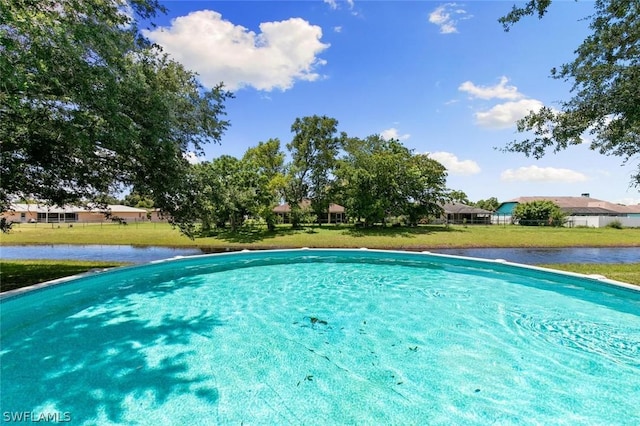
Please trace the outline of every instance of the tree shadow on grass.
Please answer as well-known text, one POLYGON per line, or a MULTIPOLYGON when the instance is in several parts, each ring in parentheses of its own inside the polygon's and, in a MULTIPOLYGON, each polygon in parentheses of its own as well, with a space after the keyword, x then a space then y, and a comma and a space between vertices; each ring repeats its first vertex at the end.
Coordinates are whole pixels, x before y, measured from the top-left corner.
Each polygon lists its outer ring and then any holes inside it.
POLYGON ((35 261, 31 264, 27 263, 3 263, 0 272, 0 291, 3 292, 35 284, 60 278, 74 275, 86 272, 90 267, 95 268, 107 268, 111 267, 122 266, 122 263, 116 262, 96 262, 88 266, 84 264, 69 264, 64 262, 46 261, 35 261))
POLYGON ((219 240, 225 241, 229 243, 246 244, 254 243, 287 235, 291 235, 301 231, 298 229, 294 229, 290 227, 278 227, 275 231, 270 231, 266 228, 248 227, 243 227, 236 230, 232 230, 229 228, 218 229, 209 233, 204 237, 213 237, 219 240))
POLYGON ((341 234, 353 237, 368 237, 366 236, 401 238, 413 238, 417 236, 444 233, 451 233, 464 232, 463 230, 456 228, 440 226, 428 226, 406 227, 396 227, 374 226, 365 228, 363 227, 354 227, 352 226, 343 228, 341 234))
POLYGON ((205 237, 212 237, 229 243, 242 244, 249 244, 298 233, 317 234, 320 229, 329 232, 338 232, 343 235, 354 237, 381 236, 403 238, 413 238, 417 236, 439 233, 444 233, 465 232, 461 229, 449 227, 439 226, 399 227, 379 226, 375 226, 366 228, 349 225, 336 225, 330 224, 321 226, 315 225, 308 225, 297 229, 290 227, 278 227, 275 231, 270 231, 265 228, 247 227, 243 227, 236 230, 226 229, 219 229, 210 233, 205 237))

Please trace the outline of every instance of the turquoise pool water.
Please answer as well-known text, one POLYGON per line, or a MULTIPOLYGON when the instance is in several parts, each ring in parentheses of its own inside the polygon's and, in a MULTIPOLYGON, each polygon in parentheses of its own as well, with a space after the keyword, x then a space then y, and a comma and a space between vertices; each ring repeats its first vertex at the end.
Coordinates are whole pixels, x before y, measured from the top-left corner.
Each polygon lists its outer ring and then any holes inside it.
POLYGON ((56 415, 75 424, 565 424, 640 424, 640 292, 585 279, 504 264, 424 254, 354 250, 294 250, 199 256, 109 271, 1 300, 1 402, 4 420, 28 411, 31 417, 56 415))

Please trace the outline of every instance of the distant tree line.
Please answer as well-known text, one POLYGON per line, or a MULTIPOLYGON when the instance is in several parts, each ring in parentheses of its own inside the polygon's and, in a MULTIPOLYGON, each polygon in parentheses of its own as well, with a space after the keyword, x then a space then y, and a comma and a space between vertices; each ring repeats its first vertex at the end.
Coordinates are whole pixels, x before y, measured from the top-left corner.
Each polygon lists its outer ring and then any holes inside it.
MULTIPOLYGON (((424 154, 416 154, 395 139, 387 140, 376 134, 364 138, 352 137, 337 130, 338 122, 335 118, 315 115, 296 119, 291 128, 293 137, 283 150, 279 139, 270 139, 248 149, 241 158, 223 155, 213 160, 190 165, 183 169, 183 192, 174 196, 182 200, 173 211, 172 222, 188 235, 192 236, 225 227, 235 230, 249 219, 261 219, 269 229, 274 229, 279 219, 272 209, 285 201, 291 206, 290 221, 294 227, 311 222, 321 223, 320 219, 332 203, 343 205, 352 221, 366 227, 378 223, 384 223, 390 218, 401 218, 404 224, 415 225, 423 218, 441 217, 443 203, 456 202, 495 211, 499 203, 495 197, 472 203, 463 191, 447 189, 446 184, 447 171, 443 165, 424 154), (308 208, 303 208, 303 200, 309 200, 308 208), (285 162, 288 153, 290 161, 285 162)), ((147 209, 158 208, 152 194, 134 187, 121 201, 111 195, 104 195, 99 199, 102 204, 120 204, 147 209)))
POLYGON ((495 197, 474 204, 469 202, 464 192, 446 188, 447 171, 443 165, 424 154, 416 154, 395 139, 387 140, 376 134, 364 138, 350 137, 345 132, 338 132, 338 121, 331 117, 314 115, 295 119, 291 127, 293 136, 291 142, 286 144, 286 153, 282 150, 280 139, 270 139, 248 149, 241 158, 224 155, 213 160, 192 165, 185 178, 189 183, 189 196, 183 196, 175 222, 188 235, 228 226, 232 229, 242 226, 247 218, 263 220, 269 229, 274 229, 278 218, 272 209, 283 201, 289 203, 291 224, 295 227, 310 221, 321 223, 320 219, 332 203, 343 205, 351 221, 366 226, 385 222, 389 217, 401 218, 405 224, 414 225, 424 218, 441 217, 443 203, 457 201, 494 211, 499 203, 495 197), (303 208, 303 200, 309 200, 308 208, 303 208), (287 153, 290 161, 286 162, 287 153))
POLYGON ((285 163, 285 154, 278 139, 270 139, 248 149, 241 159, 225 155, 211 161, 193 165, 187 178, 191 183, 191 196, 188 202, 182 204, 180 212, 181 225, 186 233, 193 234, 197 222, 205 233, 212 228, 228 225, 233 229, 241 226, 246 218, 262 218, 272 230, 278 220, 272 208, 284 201, 291 207, 290 219, 294 228, 313 217, 317 222, 331 203, 342 204, 347 210, 350 218, 366 226, 385 221, 389 216, 404 216, 408 223, 417 223, 419 218, 431 215, 438 216, 442 213, 442 204, 448 200, 449 191, 446 187, 446 168, 426 155, 414 153, 396 140, 386 140, 378 135, 372 135, 363 139, 349 136, 337 130, 338 121, 333 118, 315 115, 296 119, 291 127, 293 138, 286 146, 290 161, 285 163), (302 209, 303 200, 309 200, 309 210, 302 209))

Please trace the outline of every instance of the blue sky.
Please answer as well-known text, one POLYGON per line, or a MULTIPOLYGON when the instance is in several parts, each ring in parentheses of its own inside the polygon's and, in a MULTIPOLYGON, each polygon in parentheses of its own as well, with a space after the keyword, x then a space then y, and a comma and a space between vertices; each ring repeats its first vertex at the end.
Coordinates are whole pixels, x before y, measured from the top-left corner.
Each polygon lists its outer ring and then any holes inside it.
POLYGON ((500 202, 521 196, 547 195, 574 196, 589 192, 592 197, 627 204, 640 203, 640 193, 628 184, 636 165, 621 166, 621 158, 604 156, 581 146, 537 160, 497 150, 518 137, 514 122, 528 111, 544 105, 553 107, 570 96, 570 83, 549 78, 551 69, 571 60, 578 45, 590 33, 586 17, 594 10, 592 1, 555 1, 542 21, 530 16, 505 33, 497 19, 510 11, 513 1, 436 2, 432 1, 165 1, 169 13, 154 20, 158 27, 145 32, 146 36, 163 47, 165 51, 196 73, 207 88, 221 82, 236 95, 225 104, 231 125, 220 145, 209 145, 203 161, 225 154, 241 157, 246 149, 270 138, 279 138, 283 146, 293 138, 289 128, 296 118, 317 114, 337 118, 339 130, 360 138, 373 134, 397 138, 417 153, 428 153, 448 168, 447 187, 464 191, 472 202, 496 196, 500 202))

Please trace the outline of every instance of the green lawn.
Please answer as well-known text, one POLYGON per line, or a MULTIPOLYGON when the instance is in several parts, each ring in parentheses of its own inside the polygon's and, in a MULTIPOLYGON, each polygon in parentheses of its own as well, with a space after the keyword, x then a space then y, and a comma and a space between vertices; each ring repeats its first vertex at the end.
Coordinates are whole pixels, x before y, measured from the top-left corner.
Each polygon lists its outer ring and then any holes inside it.
POLYGON ((640 228, 617 229, 609 228, 563 228, 507 226, 496 225, 486 226, 422 226, 414 228, 381 228, 361 229, 348 226, 327 225, 320 227, 309 227, 299 230, 294 230, 287 226, 281 226, 274 233, 262 228, 241 230, 235 233, 223 231, 209 237, 191 240, 167 224, 135 223, 124 226, 115 224, 76 225, 26 224, 15 225, 11 233, 2 235, 0 244, 119 244, 149 246, 195 247, 221 249, 303 247, 337 247, 341 248, 362 247, 392 249, 413 249, 483 247, 564 247, 587 246, 640 246, 640 228))
POLYGON ((594 274, 606 276, 607 278, 636 285, 640 285, 640 263, 633 263, 631 264, 551 264, 535 265, 538 266, 589 275, 594 274))
POLYGON ((68 261, 50 260, 2 260, 0 263, 0 291, 4 292, 10 290, 39 283, 86 272, 93 269, 100 269, 121 266, 125 263, 115 262, 68 261))

